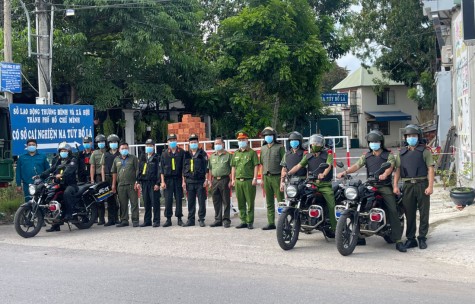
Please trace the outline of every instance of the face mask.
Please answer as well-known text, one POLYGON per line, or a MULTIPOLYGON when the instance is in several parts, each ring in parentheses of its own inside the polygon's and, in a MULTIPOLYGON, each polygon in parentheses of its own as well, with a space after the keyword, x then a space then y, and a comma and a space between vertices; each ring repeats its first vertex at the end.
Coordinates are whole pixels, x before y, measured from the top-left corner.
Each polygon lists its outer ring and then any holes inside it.
POLYGON ((266 135, 265 137, 265 141, 269 144, 271 144, 273 141, 273 136, 271 135, 266 135))
POLYGON ((294 149, 298 148, 299 146, 299 141, 297 140, 291 140, 290 142, 290 146, 294 149))
POLYGON ((64 159, 68 157, 69 153, 67 152, 60 152, 61 159, 62 158, 64 159))
POLYGON ((190 149, 193 150, 197 150, 198 148, 198 143, 191 143, 190 145, 190 149))
POLYGON ((102 142, 98 143, 99 150, 100 149, 104 149, 105 147, 105 143, 103 142, 102 142))
POLYGON ((239 140, 238 145, 240 149, 245 149, 247 146, 247 142, 245 141, 240 141, 239 140))
POLYGON ((118 143, 110 143, 109 146, 111 149, 116 150, 118 147, 118 143))
POLYGON ((148 153, 152 153, 154 149, 153 147, 145 147, 145 152, 148 153))
POLYGON ((312 146, 311 148, 313 153, 316 153, 321 151, 322 150, 322 146, 312 146))
POLYGON ((371 150, 376 151, 380 149, 381 148, 381 144, 379 143, 369 143, 369 146, 371 150))
POLYGON ((27 146, 27 151, 30 152, 35 152, 37 148, 35 147, 37 146, 27 146))
POLYGON ((86 149, 90 149, 91 148, 91 144, 89 143, 84 143, 84 148, 86 149))
POLYGON ((407 141, 407 143, 411 146, 415 146, 417 144, 418 140, 418 138, 416 137, 408 137, 406 141, 407 141))
POLYGON ((129 153, 129 151, 125 149, 121 150, 120 149, 120 154, 123 156, 127 156, 129 153))
POLYGON ((176 142, 172 141, 174 142, 169 142, 169 147, 173 149, 175 149, 177 146, 177 142, 176 142))
POLYGON ((223 146, 219 144, 216 144, 215 147, 216 152, 217 151, 221 151, 223 148, 223 146))

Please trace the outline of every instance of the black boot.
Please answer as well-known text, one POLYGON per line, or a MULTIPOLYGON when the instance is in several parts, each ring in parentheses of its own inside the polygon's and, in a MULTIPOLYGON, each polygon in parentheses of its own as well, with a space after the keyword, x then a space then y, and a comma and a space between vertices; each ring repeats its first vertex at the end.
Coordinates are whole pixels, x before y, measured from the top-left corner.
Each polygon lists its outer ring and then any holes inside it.
POLYGON ((60 226, 59 224, 55 224, 53 225, 48 229, 46 229, 46 232, 53 232, 60 231, 60 226))

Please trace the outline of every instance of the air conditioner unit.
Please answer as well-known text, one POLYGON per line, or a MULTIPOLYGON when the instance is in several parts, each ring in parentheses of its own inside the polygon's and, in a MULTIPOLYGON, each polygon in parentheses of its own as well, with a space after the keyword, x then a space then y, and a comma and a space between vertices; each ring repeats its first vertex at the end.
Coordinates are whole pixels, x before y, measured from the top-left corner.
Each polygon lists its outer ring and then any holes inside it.
POLYGON ((441 61, 442 65, 452 65, 453 54, 452 51, 452 45, 446 45, 442 47, 441 54, 441 61))

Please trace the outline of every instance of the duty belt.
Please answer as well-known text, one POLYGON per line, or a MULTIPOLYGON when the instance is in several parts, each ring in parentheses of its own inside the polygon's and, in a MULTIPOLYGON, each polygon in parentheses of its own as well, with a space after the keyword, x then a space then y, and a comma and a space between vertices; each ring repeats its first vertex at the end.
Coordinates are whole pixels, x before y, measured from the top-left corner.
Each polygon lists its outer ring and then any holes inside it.
POLYGON ((215 177, 217 180, 226 179, 224 178, 229 178, 229 176, 227 175, 225 176, 217 176, 215 177))
POLYGON ((274 174, 273 174, 269 172, 268 172, 264 175, 267 176, 280 176, 281 174, 280 173, 274 174))
POLYGON ((408 179, 410 180, 406 180, 405 183, 409 183, 413 184, 425 182, 428 180, 426 179, 408 179))
POLYGON ((239 178, 236 180, 242 181, 240 182, 248 180, 252 180, 252 178, 239 178))

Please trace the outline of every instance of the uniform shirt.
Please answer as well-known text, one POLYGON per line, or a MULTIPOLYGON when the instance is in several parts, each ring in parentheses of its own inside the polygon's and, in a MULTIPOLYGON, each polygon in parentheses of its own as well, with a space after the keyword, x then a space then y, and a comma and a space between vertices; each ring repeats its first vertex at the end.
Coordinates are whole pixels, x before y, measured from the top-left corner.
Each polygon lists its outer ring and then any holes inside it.
MULTIPOLYGON (((308 164, 308 160, 306 155, 304 155, 300 163, 299 164, 303 167, 307 167, 308 164)), ((328 153, 327 159, 326 163, 330 165, 331 167, 333 164, 333 157, 332 153, 328 153)), ((315 154, 314 152, 314 156, 316 157, 319 157, 319 154, 315 154)))
POLYGON ((50 168, 50 166, 45 155, 36 153, 32 156, 28 153, 21 155, 18 159, 16 167, 16 183, 19 187, 23 181, 24 184, 32 184, 33 182, 32 177, 40 174, 50 168))
MULTIPOLYGON (((112 174, 111 170, 112 168, 113 163, 116 157, 121 157, 119 150, 116 150, 116 152, 112 154, 111 151, 112 150, 106 151, 108 152, 103 153, 100 162, 100 166, 104 166, 105 171, 105 175, 107 176, 112 174)), ((97 167, 96 169, 96 174, 97 172, 97 167)))
POLYGON ((208 157, 206 153, 203 149, 198 149, 194 154, 190 151, 186 151, 184 155, 183 168, 183 176, 185 176, 187 182, 198 181, 204 181, 206 178, 206 174, 208 171, 208 157))
POLYGON ((264 145, 261 149, 260 159, 260 163, 263 167, 262 171, 264 175, 268 173, 277 175, 278 173, 280 176, 281 170, 280 163, 285 154, 285 150, 283 146, 274 143, 275 144, 268 145, 270 144, 264 145))
POLYGON ((160 176, 160 160, 157 154, 153 153, 150 157, 147 153, 140 161, 139 164, 139 168, 137 177, 137 181, 149 181, 159 185, 160 181, 159 174, 160 176))
POLYGON ((213 176, 218 177, 229 176, 231 172, 231 166, 232 154, 226 151, 223 151, 220 155, 216 152, 211 155, 208 164, 208 168, 212 175, 213 176))
MULTIPOLYGON (((428 168, 435 165, 434 164, 434 163, 431 151, 430 151, 427 149, 426 148, 423 152, 423 159, 427 167, 428 168)), ((401 166, 400 154, 397 154, 395 158, 395 166, 396 168, 400 168, 401 166)), ((414 178, 401 178, 401 181, 405 181, 413 179, 427 179, 427 177, 416 177, 414 178)))
MULTIPOLYGON (((356 164, 361 168, 365 166, 366 162, 366 153, 359 158, 356 164)), ((392 163, 390 164, 394 167, 396 162, 395 160, 395 156, 391 153, 388 155, 388 159, 387 162, 392 163)))
POLYGON ((90 150, 89 154, 85 149, 84 151, 80 152, 79 156, 78 157, 78 178, 80 182, 86 182, 90 177, 90 170, 91 158, 94 151, 90 150))
POLYGON ((95 173, 96 175, 100 175, 101 173, 102 164, 104 155, 104 151, 103 153, 100 149, 98 150, 94 150, 90 158, 90 164, 95 166, 95 173))
POLYGON ((65 159, 58 156, 52 161, 53 165, 47 170, 40 174, 40 177, 43 179, 47 178, 51 174, 55 175, 60 174, 62 175, 61 180, 56 181, 66 186, 71 185, 77 185, 77 174, 78 162, 76 158, 71 156, 65 159))
POLYGON ((117 180, 118 186, 122 186, 131 185, 135 183, 139 167, 137 166, 139 165, 137 157, 135 155, 129 154, 125 158, 121 157, 117 157, 115 158, 111 169, 111 173, 117 173, 117 180))
POLYGON ((164 174, 165 177, 181 177, 183 172, 183 166, 185 151, 179 147, 173 152, 170 148, 163 151, 161 157, 160 162, 161 170, 161 174, 164 174))
POLYGON ((249 148, 243 151, 239 150, 236 151, 231 161, 231 166, 235 168, 235 178, 238 179, 244 178, 247 179, 252 179, 254 176, 254 170, 255 166, 259 165, 258 157, 256 152, 249 148))

